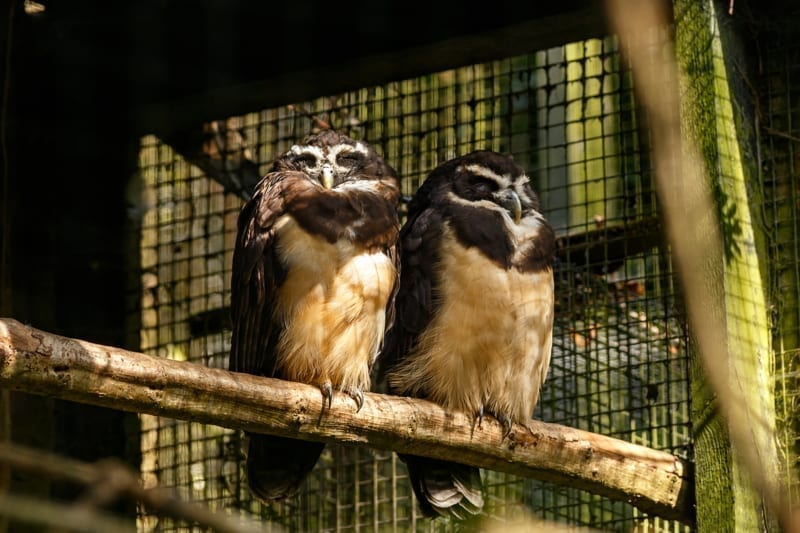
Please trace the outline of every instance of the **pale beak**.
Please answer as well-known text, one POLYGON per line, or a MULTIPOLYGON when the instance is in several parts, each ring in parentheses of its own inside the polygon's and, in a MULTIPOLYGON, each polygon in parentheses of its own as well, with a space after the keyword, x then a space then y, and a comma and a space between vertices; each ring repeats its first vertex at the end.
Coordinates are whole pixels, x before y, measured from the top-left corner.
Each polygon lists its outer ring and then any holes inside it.
POLYGON ((333 187, 334 179, 334 175, 333 170, 331 165, 326 163, 322 167, 320 177, 320 181, 324 188, 329 189, 333 187))
POLYGON ((495 195, 496 202, 502 207, 509 211, 515 223, 519 223, 521 219, 522 209, 520 198, 514 190, 507 189, 495 195))

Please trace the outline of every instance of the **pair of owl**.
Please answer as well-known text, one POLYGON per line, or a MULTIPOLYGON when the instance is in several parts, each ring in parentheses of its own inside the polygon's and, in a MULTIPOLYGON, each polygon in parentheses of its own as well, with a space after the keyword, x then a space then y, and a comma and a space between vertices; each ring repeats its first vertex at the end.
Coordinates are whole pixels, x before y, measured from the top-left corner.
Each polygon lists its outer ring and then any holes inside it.
MULTIPOLYGON (((509 157, 492 151, 476 151, 441 164, 428 177, 409 202, 407 222, 400 228, 398 213, 400 190, 397 174, 368 144, 327 129, 278 157, 240 212, 231 283, 232 340, 230 370, 318 385, 329 405, 335 390, 351 396, 360 410, 376 360, 390 393, 428 399, 450 409, 472 413, 477 418, 492 414, 510 433, 513 423, 525 425, 530 420, 549 366, 554 304, 552 262, 555 246, 553 230, 539 211, 538 200, 523 169, 509 157)), ((462 519, 481 512, 484 503, 479 469, 471 466, 417 456, 401 455, 424 514, 462 519)), ((250 435, 247 463, 248 484, 255 495, 266 501, 293 495, 317 462, 325 444, 264 435, 250 435)))

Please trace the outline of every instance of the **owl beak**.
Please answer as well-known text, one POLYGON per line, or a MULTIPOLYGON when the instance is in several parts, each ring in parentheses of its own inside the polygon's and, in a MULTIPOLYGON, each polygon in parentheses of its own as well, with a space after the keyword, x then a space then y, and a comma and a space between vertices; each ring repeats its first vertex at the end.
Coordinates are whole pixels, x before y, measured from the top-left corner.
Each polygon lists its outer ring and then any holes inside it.
POLYGON ((509 211, 515 223, 519 223, 521 219, 522 209, 520 198, 516 192, 510 189, 506 189, 496 195, 496 202, 502 207, 509 211))
POLYGON ((330 164, 323 164, 320 176, 320 181, 324 188, 329 189, 333 188, 334 179, 334 175, 332 167, 330 164))

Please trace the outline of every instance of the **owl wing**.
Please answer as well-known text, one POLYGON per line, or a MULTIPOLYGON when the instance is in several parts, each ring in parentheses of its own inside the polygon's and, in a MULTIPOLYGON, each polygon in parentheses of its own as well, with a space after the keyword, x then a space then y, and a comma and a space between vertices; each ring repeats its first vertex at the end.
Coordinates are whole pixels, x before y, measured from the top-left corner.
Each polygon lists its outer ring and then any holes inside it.
MULTIPOLYGON (((285 191, 290 183, 305 179, 305 175, 288 171, 278 171, 266 175, 259 183, 252 199, 245 204, 239 215, 237 239, 234 250, 231 285, 231 303, 232 335, 229 369, 233 371, 275 377, 276 347, 284 326, 273 316, 278 289, 286 278, 287 272, 277 256, 275 223, 286 213, 285 191)), ((274 436, 250 434, 246 465, 248 486, 256 497, 265 501, 284 498, 297 492, 302 482, 315 465, 324 447, 323 443, 297 440, 274 436)))
MULTIPOLYGON (((416 213, 412 213, 400 233, 401 268, 402 278, 394 304, 394 326, 387 333, 384 349, 382 353, 379 374, 384 379, 392 367, 402 362, 415 347, 419 337, 430 322, 439 303, 435 297, 437 280, 434 270, 442 233, 443 219, 440 213, 428 206, 416 213)), ((400 394, 405 391, 390 391, 400 394)))
MULTIPOLYGON (((426 194, 417 193, 411 206, 412 211, 400 234, 402 258, 402 277, 395 305, 396 315, 394 328, 387 333, 385 349, 381 357, 380 374, 384 380, 394 367, 401 365, 415 348, 420 336, 427 328, 441 303, 436 296, 439 280, 435 270, 439 261, 445 218, 441 210, 430 204, 426 194)), ((481 491, 480 469, 471 466, 405 454, 397 454, 407 466, 410 483, 424 514, 429 517, 446 516, 461 520, 479 513, 484 503, 481 491)), ((409 393, 388 379, 387 385, 391 394, 405 395, 409 393)), ((428 393, 419 386, 414 395, 425 397, 428 393)))
POLYGON ((257 187, 254 197, 244 205, 238 219, 238 229, 233 258, 231 286, 231 308, 232 334, 229 370, 267 376, 273 376, 275 357, 275 347, 280 336, 282 326, 273 318, 272 310, 278 288, 286 278, 286 270, 278 259, 275 247, 275 223, 285 210, 283 192, 287 182, 300 178, 301 174, 294 172, 273 172, 265 176, 257 187))

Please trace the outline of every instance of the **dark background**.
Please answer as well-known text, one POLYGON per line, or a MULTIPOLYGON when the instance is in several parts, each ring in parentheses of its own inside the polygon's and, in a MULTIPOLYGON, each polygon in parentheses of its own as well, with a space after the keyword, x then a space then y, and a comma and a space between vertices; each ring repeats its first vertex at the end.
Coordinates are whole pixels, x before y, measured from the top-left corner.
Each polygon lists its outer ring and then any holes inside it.
MULTIPOLYGON (((514 54, 606 33, 599 4, 590 1, 518 2, 496 1, 474 10, 461 1, 363 1, 344 4, 311 0, 268 2, 256 0, 140 0, 41 2, 45 10, 27 14, 22 1, 0 1, 1 57, 3 70, 2 139, 3 148, 1 314, 62 335, 136 349, 137 340, 125 337, 136 326, 126 322, 137 315, 128 295, 137 293, 133 275, 137 244, 126 215, 132 201, 125 193, 130 177, 136 172, 139 137, 149 132, 165 136, 211 120, 514 54)), ((3 390, 3 415, 11 419, 11 440, 87 460, 116 455, 137 465, 139 447, 136 415, 3 390)), ((13 472, 12 490, 69 499, 76 496, 76 488, 13 472)))

